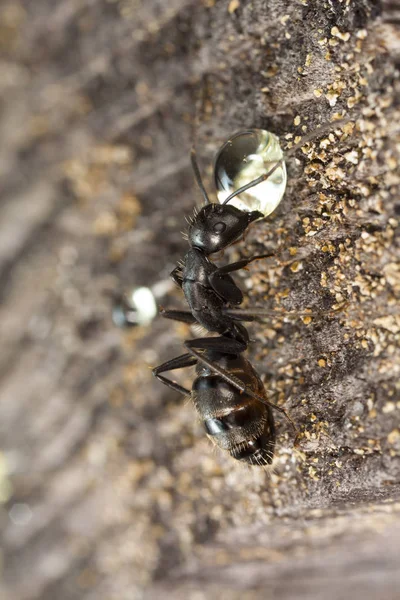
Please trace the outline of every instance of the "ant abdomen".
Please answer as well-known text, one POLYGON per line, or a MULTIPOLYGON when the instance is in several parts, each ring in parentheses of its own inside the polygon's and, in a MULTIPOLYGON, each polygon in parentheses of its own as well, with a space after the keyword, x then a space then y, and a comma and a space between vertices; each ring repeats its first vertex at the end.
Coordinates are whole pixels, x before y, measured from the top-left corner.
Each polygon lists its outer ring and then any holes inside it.
MULTIPOLYGON (((269 406, 263 404, 245 392, 241 392, 222 377, 202 365, 198 370, 198 376, 193 384, 192 395, 196 408, 203 421, 207 434, 217 446, 229 452, 233 458, 254 465, 266 465, 272 463, 274 444, 274 426, 272 412, 269 406)), ((213 357, 220 366, 243 383, 248 390, 265 397, 265 389, 258 375, 249 362, 242 356, 225 356, 213 357)))

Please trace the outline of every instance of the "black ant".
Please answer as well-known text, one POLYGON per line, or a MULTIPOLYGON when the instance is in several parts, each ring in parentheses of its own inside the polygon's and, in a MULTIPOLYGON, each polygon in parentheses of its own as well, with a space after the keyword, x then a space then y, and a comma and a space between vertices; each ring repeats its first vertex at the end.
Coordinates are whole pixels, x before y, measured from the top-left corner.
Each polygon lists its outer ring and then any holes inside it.
MULTIPOLYGON (((230 275, 258 259, 269 257, 274 254, 257 255, 219 268, 209 259, 210 255, 221 251, 242 238, 250 224, 265 215, 258 211, 246 212, 228 204, 231 199, 268 178, 282 164, 282 158, 269 171, 230 194, 222 204, 211 203, 202 181, 194 149, 191 151, 191 161, 196 180, 206 203, 190 222, 188 233, 190 248, 182 263, 172 271, 171 277, 183 289, 190 311, 161 310, 161 314, 166 318, 192 324, 198 323, 210 332, 219 333, 220 337, 206 337, 184 341, 187 352, 153 369, 153 374, 167 386, 187 396, 191 396, 208 434, 220 448, 227 450, 233 458, 254 465, 266 465, 272 462, 275 439, 275 432, 272 408, 284 414, 296 430, 292 421, 284 409, 269 401, 262 381, 249 361, 242 356, 249 343, 248 331, 241 322, 256 320, 261 312, 248 310, 242 311, 231 308, 242 304, 243 294, 230 275), (169 371, 196 365, 197 376, 191 391, 160 374, 169 371)), ((300 144, 296 144, 287 154, 291 154, 303 145, 311 136, 307 136, 300 144)))
POLYGON ((250 224, 264 215, 258 211, 245 212, 226 204, 235 196, 266 179, 278 167, 280 162, 262 176, 231 194, 222 205, 211 204, 202 182, 194 150, 192 150, 191 159, 196 179, 206 201, 205 205, 194 218, 189 228, 188 239, 191 247, 182 264, 171 273, 172 278, 182 287, 191 311, 162 311, 163 317, 191 324, 199 323, 209 331, 219 333, 221 337, 209 337, 186 341, 184 345, 188 352, 153 369, 154 375, 167 386, 185 395, 191 395, 196 408, 203 420, 208 435, 222 448, 228 450, 232 457, 254 465, 270 464, 273 457, 275 432, 271 406, 283 413, 290 420, 285 410, 268 401, 263 383, 252 365, 241 355, 248 348, 249 338, 247 330, 239 321, 254 320, 248 310, 243 317, 229 311, 229 306, 241 304, 244 296, 229 274, 243 268, 251 262, 272 255, 268 254, 245 259, 220 268, 210 261, 209 255, 222 250, 242 237, 250 224), (160 373, 197 365, 197 376, 191 392, 160 373))

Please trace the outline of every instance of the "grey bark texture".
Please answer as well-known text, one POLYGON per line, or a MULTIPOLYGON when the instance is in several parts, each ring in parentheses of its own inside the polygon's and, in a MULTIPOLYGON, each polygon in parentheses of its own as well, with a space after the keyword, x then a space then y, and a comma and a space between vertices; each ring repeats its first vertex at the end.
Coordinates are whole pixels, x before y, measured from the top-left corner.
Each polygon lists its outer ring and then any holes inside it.
MULTIPOLYGON (((399 12, 395 4, 360 0, 327 1, 153 0, 3 0, 0 7, 1 92, 0 213, 1 351, 0 362, 0 514, 4 600, 269 599, 398 599, 400 583, 400 411, 399 122, 399 12), (288 312, 335 310, 319 317, 277 317, 253 327, 249 357, 301 430, 297 446, 288 422, 276 415, 278 435, 273 470, 246 469, 212 447, 196 417, 193 406, 152 378, 150 368, 182 352, 182 341, 192 335, 188 327, 157 319, 149 326, 121 332, 110 320, 114 292, 136 285, 152 285, 166 278, 187 247, 180 232, 199 199, 189 164, 189 150, 195 135, 205 180, 212 191, 211 164, 217 147, 239 128, 266 127, 280 136, 284 149, 321 124, 329 129, 288 160, 289 180, 285 198, 274 214, 253 226, 245 242, 229 250, 223 261, 276 249, 276 259, 254 262, 241 279, 250 305, 288 312), (333 121, 344 116, 351 120, 338 128, 333 121)), ((177 288, 162 303, 170 307, 185 305, 177 288)), ((189 386, 192 373, 175 375, 189 386)))

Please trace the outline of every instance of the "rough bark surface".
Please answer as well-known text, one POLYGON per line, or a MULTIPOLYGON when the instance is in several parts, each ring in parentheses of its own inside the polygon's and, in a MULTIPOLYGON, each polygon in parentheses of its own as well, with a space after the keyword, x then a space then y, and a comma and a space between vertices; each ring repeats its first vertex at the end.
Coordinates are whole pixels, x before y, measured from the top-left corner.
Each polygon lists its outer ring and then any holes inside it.
MULTIPOLYGON (((58 0, 3 0, 0 7, 1 93, 1 182, 0 257, 2 353, 0 359, 0 480, 3 580, 1 598, 9 600, 92 600, 249 598, 282 599, 398 598, 400 541, 399 244, 399 39, 397 6, 365 0, 313 1, 58 0), (182 341, 191 335, 190 329, 157 318, 151 326, 124 332, 115 328, 110 317, 114 290, 165 280, 187 247, 180 232, 198 200, 188 160, 201 79, 207 99, 197 111, 197 146, 207 181, 215 149, 234 131, 251 126, 272 129, 289 148, 295 138, 346 115, 353 119, 343 126, 331 128, 288 161, 289 183, 284 200, 273 215, 253 227, 245 243, 230 250, 229 259, 276 248, 277 258, 252 264, 242 284, 248 291, 249 305, 287 311, 324 310, 347 303, 343 310, 317 318, 276 318, 252 328, 251 359, 297 423, 301 433, 296 449, 288 423, 277 417, 278 434, 273 472, 244 468, 210 446, 191 406, 152 378, 150 367, 182 352, 182 341)), ((163 304, 182 306, 181 294, 175 289, 163 304)), ((179 380, 190 385, 191 374, 182 373, 179 380)))

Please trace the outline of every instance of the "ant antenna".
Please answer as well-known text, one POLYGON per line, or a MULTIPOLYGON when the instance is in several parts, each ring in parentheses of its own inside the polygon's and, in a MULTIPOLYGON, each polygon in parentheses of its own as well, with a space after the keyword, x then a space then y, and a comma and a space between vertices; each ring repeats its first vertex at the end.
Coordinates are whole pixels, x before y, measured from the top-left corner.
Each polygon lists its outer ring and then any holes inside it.
POLYGON ((231 199, 240 194, 244 192, 248 189, 257 185, 267 179, 278 167, 282 165, 284 159, 280 159, 271 169, 256 179, 243 186, 234 192, 226 198, 222 204, 227 204, 231 199))
POLYGON ((205 200, 207 204, 211 203, 208 196, 202 180, 200 172, 197 161, 196 152, 195 148, 193 147, 192 146, 191 153, 191 162, 195 177, 196 181, 205 200))
POLYGON ((196 101, 195 106, 195 115, 192 124, 193 128, 192 135, 194 141, 191 150, 191 163, 196 182, 207 205, 211 203, 204 185, 201 176, 197 160, 196 149, 195 150, 197 136, 197 132, 199 124, 199 116, 200 110, 204 112, 204 105, 205 107, 207 88, 207 73, 203 73, 200 81, 201 87, 199 96, 196 101))
MULTIPOLYGON (((350 121, 350 116, 332 123, 331 122, 311 132, 302 138, 302 140, 290 148, 286 153, 287 158, 293 154, 305 144, 314 139, 319 135, 332 128, 339 127, 350 121)), ((280 159, 271 169, 256 179, 248 183, 237 190, 227 197, 222 204, 227 204, 231 199, 253 187, 261 183, 273 174, 274 171, 282 165, 284 159, 280 159)))

